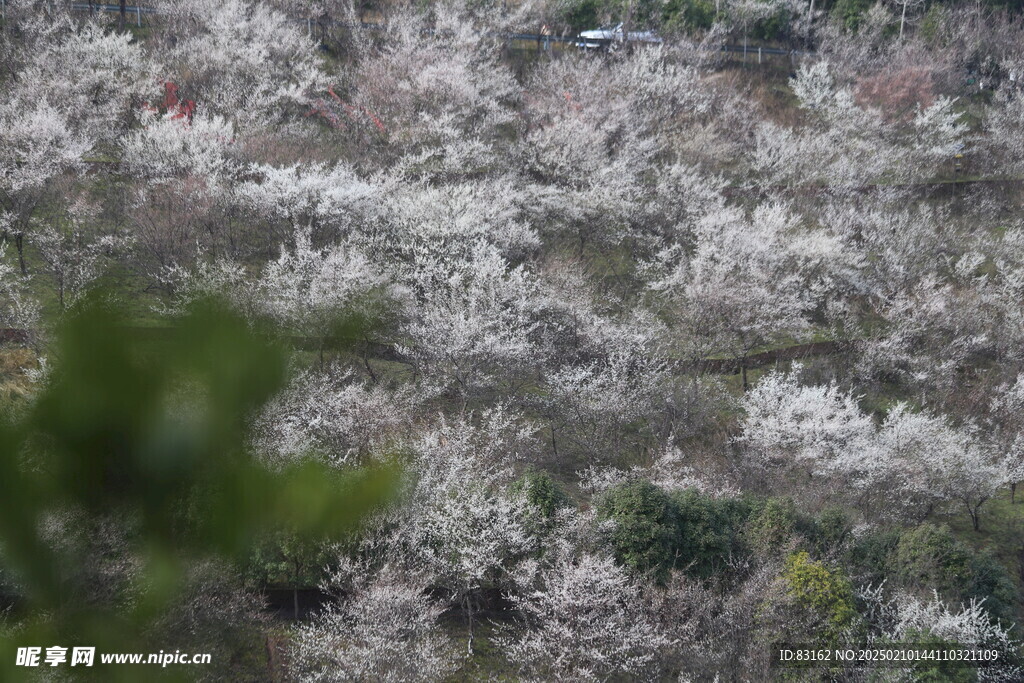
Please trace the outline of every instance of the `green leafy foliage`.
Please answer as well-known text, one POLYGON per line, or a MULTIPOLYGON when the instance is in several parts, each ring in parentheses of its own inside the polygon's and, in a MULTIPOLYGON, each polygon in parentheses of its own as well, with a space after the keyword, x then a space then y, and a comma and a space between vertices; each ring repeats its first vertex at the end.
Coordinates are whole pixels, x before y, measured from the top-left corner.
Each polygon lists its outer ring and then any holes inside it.
POLYGON ((790 556, 787 560, 782 576, 785 583, 788 596, 793 600, 796 606, 814 613, 814 618, 808 621, 823 623, 824 629, 821 635, 822 642, 835 642, 844 631, 850 628, 857 616, 854 601, 853 589, 848 579, 839 572, 811 559, 807 552, 801 551, 790 556))
POLYGON ((522 492, 532 507, 539 511, 544 518, 549 519, 553 517, 558 510, 571 506, 571 500, 563 488, 547 473, 542 471, 530 470, 511 486, 513 494, 522 492))
POLYGON ((742 540, 740 534, 743 521, 750 512, 744 501, 728 499, 718 500, 705 496, 694 490, 686 490, 672 496, 677 510, 676 566, 696 576, 709 577, 724 570, 729 557, 740 552, 742 540))
POLYGON ((860 25, 866 12, 874 3, 869 0, 837 0, 832 7, 832 15, 848 30, 855 31, 860 25))
POLYGON ((749 544, 755 549, 766 552, 779 548, 795 531, 797 527, 797 512, 792 500, 784 498, 768 498, 756 504, 747 524, 746 536, 749 544))
POLYGON ((867 534, 855 540, 845 554, 845 562, 849 565, 854 576, 863 584, 875 585, 887 579, 887 573, 889 569, 889 557, 899 541, 900 533, 898 529, 886 529, 867 534))
POLYGON ((946 526, 927 523, 913 528, 881 530, 859 538, 848 547, 843 560, 860 583, 876 585, 884 581, 889 587, 914 593, 927 597, 934 590, 952 604, 966 603, 973 599, 984 600, 985 609, 998 618, 1012 621, 1019 606, 1019 594, 1005 566, 988 550, 976 550, 957 538, 946 526))
POLYGON ((739 499, 714 499, 693 490, 685 490, 670 495, 649 482, 637 481, 623 484, 607 492, 597 508, 601 516, 612 520, 617 524, 611 538, 618 560, 635 570, 653 572, 658 578, 664 578, 669 570, 678 569, 694 576, 707 577, 723 569, 731 556, 743 552, 742 528, 749 514, 749 504, 739 499))
MULTIPOLYGON (((912 680, 921 683, 972 683, 978 680, 977 669, 966 667, 954 662, 926 659, 916 661, 911 669, 912 680)), ((930 632, 923 633, 912 631, 907 634, 907 641, 916 643, 921 649, 938 649, 956 647, 958 643, 948 641, 936 636, 930 632)))
POLYGON ((115 305, 92 297, 57 329, 52 375, 34 403, 17 420, 0 426, 0 538, 7 563, 24 589, 28 609, 35 617, 18 635, 17 641, 35 645, 61 637, 118 651, 172 602, 184 583, 188 561, 212 556, 242 562, 257 539, 286 528, 299 538, 336 538, 353 529, 366 512, 389 498, 396 476, 390 467, 342 472, 311 458, 272 472, 247 449, 246 429, 248 417, 283 385, 286 373, 286 351, 274 341, 270 330, 252 328, 248 322, 213 301, 200 302, 177 321, 173 335, 161 341, 148 340, 125 327, 115 305), (133 522, 123 553, 139 558, 143 569, 134 592, 138 597, 127 612, 114 604, 78 603, 57 568, 92 561, 70 545, 54 545, 44 531, 44 522, 62 514, 84 521, 110 514, 133 522))
POLYGON ((611 539, 618 561, 637 571, 652 572, 662 578, 673 565, 679 544, 677 535, 679 522, 677 505, 667 493, 649 482, 643 481, 632 481, 609 490, 598 504, 599 516, 616 522, 611 539))
POLYGON ((670 0, 663 5, 662 16, 665 27, 671 30, 689 30, 710 28, 714 23, 716 14, 715 3, 702 0, 670 0))
POLYGON ((326 578, 325 574, 337 557, 337 553, 332 544, 319 539, 310 538, 292 531, 283 530, 271 534, 255 545, 247 566, 247 575, 259 586, 275 585, 290 588, 293 595, 293 618, 299 618, 298 599, 298 589, 316 587, 326 578))
POLYGON ((811 534, 814 543, 819 552, 827 553, 841 549, 852 534, 853 525, 849 513, 844 509, 837 507, 830 507, 823 510, 815 520, 811 534))
POLYGON ((969 546, 955 538, 947 526, 924 524, 903 532, 890 557, 889 574, 902 585, 919 591, 933 588, 954 602, 967 602, 972 598, 985 600, 985 606, 994 616, 1008 618, 1012 616, 1016 592, 1012 581, 1006 571, 989 552, 974 552, 969 546))

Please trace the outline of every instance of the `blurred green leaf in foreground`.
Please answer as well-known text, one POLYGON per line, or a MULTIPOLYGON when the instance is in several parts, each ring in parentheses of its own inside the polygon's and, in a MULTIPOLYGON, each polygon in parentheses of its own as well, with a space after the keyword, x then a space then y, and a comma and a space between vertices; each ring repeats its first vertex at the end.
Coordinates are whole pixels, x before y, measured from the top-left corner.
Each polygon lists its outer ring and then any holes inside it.
MULTIPOLYGON (((340 471, 311 459, 271 471, 247 449, 246 427, 250 416, 279 390, 286 378, 287 353, 266 330, 260 330, 216 302, 204 301, 191 307, 165 339, 145 338, 125 326, 114 305, 93 297, 65 320, 55 336, 52 371, 35 402, 12 422, 0 424, 0 565, 11 572, 25 602, 16 610, 22 617, 6 624, 0 652, 0 678, 24 678, 28 671, 13 669, 16 646, 96 646, 98 652, 131 652, 149 623, 172 604, 185 579, 188 563, 209 558, 240 562, 259 539, 283 529, 316 540, 340 538, 392 494, 397 473, 387 467, 340 471), (57 518, 87 528, 91 520, 113 517, 130 530, 123 552, 140 565, 128 600, 79 600, 65 569, 92 560, 67 544, 54 543, 47 531, 57 518)), ((105 680, 140 676, 138 666, 100 666, 98 658, 92 674, 105 680)))

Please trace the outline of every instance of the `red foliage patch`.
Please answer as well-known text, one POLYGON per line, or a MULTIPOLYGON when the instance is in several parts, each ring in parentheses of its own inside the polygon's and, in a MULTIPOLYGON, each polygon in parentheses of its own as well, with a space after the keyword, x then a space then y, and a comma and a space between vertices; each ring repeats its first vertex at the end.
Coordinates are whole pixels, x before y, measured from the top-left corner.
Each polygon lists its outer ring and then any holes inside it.
POLYGON ((910 120, 919 108, 928 108, 935 101, 935 86, 932 71, 926 67, 916 66, 909 66, 897 70, 883 71, 871 77, 859 79, 855 87, 855 97, 858 104, 862 106, 868 105, 879 109, 888 120, 910 120))

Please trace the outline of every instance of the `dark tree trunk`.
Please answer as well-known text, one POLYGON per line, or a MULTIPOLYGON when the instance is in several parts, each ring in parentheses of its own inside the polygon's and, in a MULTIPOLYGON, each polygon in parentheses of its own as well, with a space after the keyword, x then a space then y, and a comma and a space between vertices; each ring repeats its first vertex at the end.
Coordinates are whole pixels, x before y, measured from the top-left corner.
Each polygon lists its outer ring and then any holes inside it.
POLYGON ((279 683, 282 679, 280 671, 281 667, 276 645, 273 636, 268 635, 265 642, 267 654, 267 662, 270 679, 273 683, 279 683))
POLYGON ((15 239, 16 248, 18 253, 20 269, 23 276, 27 274, 27 268, 24 256, 24 234, 20 232, 16 234, 15 239))
POLYGON ((464 599, 464 605, 467 615, 469 636, 467 644, 467 653, 472 656, 474 642, 473 613, 472 597, 468 592, 464 599))
POLYGON ((980 531, 980 506, 974 507, 968 504, 968 508, 969 512, 972 522, 973 530, 976 532, 980 531))
MULTIPOLYGON (((369 355, 364 346, 364 350, 362 354, 363 363, 373 383, 377 384, 378 380, 376 374, 373 369, 370 363, 369 355)), ((367 346, 368 348, 368 341, 367 346)))
POLYGON ((296 621, 299 619, 299 608, 298 589, 302 568, 302 562, 296 557, 293 561, 294 570, 293 591, 293 614, 296 621))
MULTIPOLYGON (((126 15, 126 0, 120 0, 119 9, 119 31, 123 33, 125 29, 126 15)), ((141 0, 136 0, 137 3, 141 0)))

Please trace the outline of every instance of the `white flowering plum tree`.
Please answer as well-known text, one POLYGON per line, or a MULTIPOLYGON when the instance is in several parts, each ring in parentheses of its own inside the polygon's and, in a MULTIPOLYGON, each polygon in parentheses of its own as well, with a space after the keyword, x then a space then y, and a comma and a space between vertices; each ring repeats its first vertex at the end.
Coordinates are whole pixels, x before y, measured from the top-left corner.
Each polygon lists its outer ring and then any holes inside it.
MULTIPOLYGON (((26 278, 19 273, 16 268, 5 262, 0 261, 0 326, 7 329, 31 330, 38 325, 40 312, 38 303, 31 296, 26 278)), ((4 253, 0 252, 0 258, 4 253)), ((6 246, 2 249, 6 251, 6 246)))
POLYGON ((38 252, 44 272, 51 277, 57 294, 59 307, 63 310, 86 292, 88 288, 102 273, 102 261, 126 245, 125 239, 109 235, 94 239, 80 228, 65 232, 51 226, 45 226, 34 231, 31 240, 38 252))
POLYGON ((1024 382, 1019 375, 1013 382, 999 386, 991 400, 989 423, 993 442, 1002 454, 1005 482, 1011 488, 1011 502, 1015 502, 1017 485, 1024 480, 1024 419, 1024 382))
POLYGON ((529 369, 529 363, 533 357, 530 335, 536 324, 532 317, 534 283, 525 266, 512 267, 493 247, 479 246, 468 260, 454 264, 427 258, 422 269, 416 273, 414 291, 418 301, 417 311, 404 328, 410 342, 398 348, 401 353, 412 360, 415 370, 427 383, 442 389, 454 388, 464 405, 482 390, 503 379, 514 381, 529 369))
POLYGON ((418 396, 408 391, 390 391, 378 385, 365 383, 354 371, 329 365, 325 368, 311 369, 298 375, 285 390, 266 406, 254 424, 254 440, 257 448, 271 462, 281 462, 315 453, 337 464, 365 461, 386 450, 387 444, 399 440, 404 430, 410 429, 418 396))
POLYGON ((889 513, 899 510, 908 515, 928 515, 938 506, 958 505, 967 511, 975 531, 980 528, 980 511, 1004 480, 1004 472, 997 453, 972 423, 954 427, 948 418, 923 411, 914 413, 906 403, 896 403, 879 426, 861 411, 853 397, 834 386, 802 387, 793 375, 769 374, 744 400, 746 415, 740 440, 766 459, 787 464, 802 464, 811 471, 853 486, 867 503, 872 499, 889 513))
POLYGON ((373 215, 375 187, 356 176, 352 169, 345 165, 329 167, 324 164, 314 163, 283 167, 255 164, 247 168, 245 179, 233 188, 233 199, 249 213, 265 221, 278 242, 290 241, 296 228, 308 228, 310 238, 318 242, 345 237, 356 226, 361 225, 367 214, 373 215))
POLYGON ((326 248, 314 248, 308 230, 297 230, 294 236, 294 249, 283 247, 278 259, 267 264, 256 284, 256 309, 286 328, 317 340, 322 359, 324 344, 339 316, 358 309, 364 304, 359 300, 377 291, 386 296, 387 280, 358 249, 342 243, 326 248))
POLYGON ((743 371, 743 385, 747 386, 746 357, 756 348, 803 336, 810 330, 809 316, 826 273, 816 266, 828 257, 835 241, 805 232, 799 228, 800 219, 780 204, 760 205, 748 219, 741 211, 731 208, 708 216, 698 225, 695 250, 691 253, 681 248, 668 249, 662 254, 666 275, 650 284, 652 291, 665 294, 672 305, 670 312, 689 333, 680 352, 688 360, 697 361, 715 353, 724 353, 738 361, 743 371))
POLYGON ((642 588, 608 557, 582 553, 575 561, 559 561, 537 574, 538 586, 515 600, 526 622, 522 635, 508 637, 505 644, 509 661, 515 663, 527 680, 597 681, 619 676, 634 678, 655 678, 659 669, 661 651, 672 643, 648 616, 644 607, 642 588))
POLYGON ((54 181, 63 174, 81 169, 84 164, 83 158, 94 142, 75 129, 67 113, 49 104, 45 98, 39 98, 24 92, 0 102, 0 207, 4 239, 13 239, 23 275, 27 272, 24 251, 25 236, 29 232, 34 214, 51 189, 54 181))
POLYGON ((347 577, 346 594, 337 605, 332 605, 300 628, 290 652, 289 671, 300 681, 351 681, 372 680, 393 682, 436 681, 454 673, 459 662, 458 648, 445 633, 439 621, 445 606, 429 596, 429 576, 417 576, 386 566, 370 576, 347 577))
POLYGON ((898 592, 892 596, 883 584, 861 587, 858 597, 866 603, 869 622, 876 632, 875 638, 903 642, 926 635, 945 643, 988 648, 998 652, 1001 664, 994 666, 979 676, 979 680, 1010 680, 1023 673, 1013 654, 1019 645, 1011 631, 990 614, 982 601, 972 599, 968 604, 950 605, 934 591, 930 598, 923 599, 905 592, 898 592))
POLYGON ((265 3, 234 0, 223 2, 207 0, 191 0, 187 2, 160 2, 159 7, 170 19, 168 28, 174 37, 173 46, 167 58, 174 72, 183 76, 176 82, 185 97, 196 102, 200 110, 233 121, 241 130, 250 130, 303 115, 313 93, 326 87, 328 82, 318 62, 314 43, 296 21, 265 3))
POLYGON ((114 32, 94 19, 79 25, 68 15, 46 25, 26 57, 18 80, 34 90, 32 97, 42 99, 66 112, 69 128, 96 143, 115 143, 128 129, 135 115, 134 109, 143 101, 155 100, 159 92, 159 63, 138 43, 132 41, 130 34, 114 32))
POLYGON ((884 178, 930 177, 961 148, 966 138, 967 129, 949 97, 938 97, 926 107, 921 107, 909 121, 888 120, 880 109, 856 95, 852 86, 842 83, 829 62, 825 60, 802 65, 790 85, 807 117, 806 126, 791 129, 768 121, 759 125, 751 166, 755 174, 778 183, 818 183, 832 187, 856 187, 884 178))

